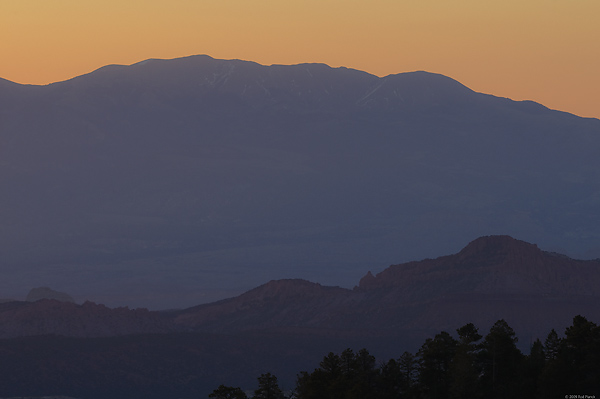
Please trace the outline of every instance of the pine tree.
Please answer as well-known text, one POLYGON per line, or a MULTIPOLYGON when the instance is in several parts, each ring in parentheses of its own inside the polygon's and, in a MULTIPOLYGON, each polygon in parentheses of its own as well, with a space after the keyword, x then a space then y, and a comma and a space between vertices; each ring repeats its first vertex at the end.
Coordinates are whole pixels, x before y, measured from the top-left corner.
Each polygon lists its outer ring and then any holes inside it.
POLYGON ((270 373, 266 373, 258 377, 258 382, 259 386, 254 392, 252 399, 285 399, 285 396, 281 390, 278 384, 277 377, 270 373))
POLYGON ((546 363, 546 355, 544 349, 544 347, 539 339, 536 339, 531 347, 530 354, 526 357, 524 366, 522 396, 531 398, 535 397, 539 387, 539 380, 546 363))
POLYGON ((553 328, 548 335, 544 343, 544 349, 546 361, 551 361, 555 360, 559 352, 562 340, 558 336, 558 335, 553 328))
POLYGON ((450 397, 458 399, 465 398, 475 398, 480 396, 479 387, 479 378, 480 370, 476 365, 476 358, 478 350, 476 343, 482 338, 477 329, 472 323, 470 323, 456 330, 459 336, 459 342, 450 369, 451 382, 450 391, 450 397))
POLYGON ((503 320, 498 320, 491 328, 481 345, 481 351, 479 355, 482 365, 483 374, 481 380, 485 397, 494 398, 513 398, 518 396, 521 383, 520 381, 522 368, 523 355, 515 345, 518 340, 513 329, 503 320))
POLYGON ((232 387, 221 385, 216 389, 210 394, 209 393, 209 398, 222 399, 247 399, 247 395, 238 387, 232 387))
POLYGON ((419 364, 419 382, 423 390, 425 398, 448 398, 451 384, 450 375, 450 366, 456 352, 457 341, 444 331, 435 336, 434 339, 428 338, 418 352, 419 364))

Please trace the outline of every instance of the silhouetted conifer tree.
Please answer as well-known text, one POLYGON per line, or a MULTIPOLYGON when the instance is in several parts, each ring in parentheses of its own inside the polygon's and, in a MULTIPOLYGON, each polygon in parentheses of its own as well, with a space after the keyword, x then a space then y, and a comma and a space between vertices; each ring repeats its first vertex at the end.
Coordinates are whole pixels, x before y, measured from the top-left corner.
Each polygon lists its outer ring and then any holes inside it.
POLYGON ((523 383, 521 391, 521 396, 525 398, 535 398, 539 389, 539 380, 540 378, 546 363, 546 356, 544 351, 544 347, 539 339, 535 340, 530 350, 530 354, 525 359, 523 374, 523 383))
POLYGON ((258 382, 259 386, 255 391, 252 399, 285 399, 285 396, 281 390, 278 384, 277 377, 270 373, 266 373, 258 377, 258 382))
POLYGON ((375 357, 369 354, 368 350, 362 348, 354 357, 354 363, 355 371, 352 379, 348 378, 347 380, 350 387, 347 398, 351 399, 361 399, 378 398, 376 383, 378 379, 379 372, 375 367, 375 357))
POLYGON ((404 396, 409 397, 413 397, 415 393, 416 388, 416 384, 418 380, 418 369, 419 365, 415 355, 409 352, 404 352, 398 360, 398 364, 402 377, 401 385, 402 383, 402 392, 404 396))
POLYGON ((585 317, 578 315, 573 320, 573 325, 566 329, 564 343, 562 350, 559 355, 566 364, 570 372, 569 379, 571 382, 569 389, 580 392, 596 393, 600 393, 600 329, 595 323, 588 321, 585 317))
POLYGON ((565 332, 565 338, 558 340, 553 329, 546 341, 546 348, 559 348, 553 351, 553 356, 546 355, 547 361, 541 376, 539 386, 540 398, 555 396, 563 397, 575 391, 585 395, 598 395, 600 391, 600 327, 579 315, 573 318, 573 325, 567 328, 565 332), (559 342, 558 346, 550 343, 559 342))
POLYGON ((561 344, 561 340, 558 335, 553 328, 548 335, 544 343, 544 351, 546 360, 549 361, 556 359, 560 349, 561 344))
POLYGON ((441 332, 432 339, 427 339, 423 345, 419 350, 417 355, 419 360, 419 383, 424 398, 448 398, 450 395, 450 387, 451 383, 450 376, 450 366, 456 352, 457 341, 446 332, 441 332))
POLYGON ((403 376, 397 361, 391 358, 389 361, 383 364, 380 368, 380 374, 378 384, 378 394, 380 399, 394 399, 402 397, 403 388, 402 384, 403 376))
POLYGON ((238 387, 232 387, 221 385, 216 389, 210 394, 209 393, 209 398, 222 399, 247 399, 247 395, 238 387))
POLYGON ((478 333, 478 329, 471 323, 457 329, 459 339, 454 358, 450 367, 450 377, 451 381, 450 388, 450 397, 458 399, 465 398, 480 398, 479 377, 481 371, 476 362, 476 358, 478 351, 476 343, 483 337, 478 333))
POLYGON ((523 355, 515 345, 518 340, 513 329, 503 320, 498 320, 491 328, 481 345, 480 358, 482 362, 482 375, 481 379, 484 396, 488 398, 514 398, 519 396, 519 391, 521 387, 522 365, 523 355))
POLYGON ((476 327, 471 323, 457 329, 458 341, 444 331, 426 340, 415 356, 408 352, 403 353, 398 359, 391 359, 377 368, 374 357, 364 348, 355 354, 350 348, 338 355, 329 353, 313 373, 299 373, 296 394, 297 399, 364 399, 493 398, 537 398, 562 397, 574 392, 591 395, 597 394, 600 389, 600 327, 578 315, 561 340, 553 329, 543 345, 539 339, 534 342, 528 356, 524 356, 516 346, 518 340, 513 329, 503 320, 497 320, 483 340, 476 327))

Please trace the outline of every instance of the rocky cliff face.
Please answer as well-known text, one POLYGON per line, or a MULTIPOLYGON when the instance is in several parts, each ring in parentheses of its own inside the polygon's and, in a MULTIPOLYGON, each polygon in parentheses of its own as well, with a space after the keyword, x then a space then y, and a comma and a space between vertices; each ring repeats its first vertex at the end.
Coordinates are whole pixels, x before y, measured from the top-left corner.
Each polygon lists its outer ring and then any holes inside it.
POLYGON ((596 288, 600 282, 600 261, 587 261, 575 260, 562 255, 543 251, 535 245, 506 236, 488 236, 476 239, 457 254, 437 258, 391 266, 375 276, 368 274, 360 282, 356 290, 363 291, 392 288, 413 294, 414 299, 431 300, 445 295, 475 293, 490 295, 553 295, 566 297, 579 296, 600 296, 596 288))
POLYGON ((485 329, 503 317, 524 337, 543 337, 552 329, 568 325, 574 315, 583 313, 592 319, 600 318, 600 295, 595 289, 600 283, 600 261, 581 261, 540 250, 537 246, 506 236, 487 236, 473 241, 457 254, 391 266, 374 276, 370 271, 353 291, 331 287, 326 287, 300 280, 274 281, 240 296, 229 300, 188 309, 174 319, 177 324, 199 331, 227 332, 272 329, 318 334, 333 333, 372 336, 409 336, 419 330, 422 337, 443 330, 452 331, 470 321, 485 329))

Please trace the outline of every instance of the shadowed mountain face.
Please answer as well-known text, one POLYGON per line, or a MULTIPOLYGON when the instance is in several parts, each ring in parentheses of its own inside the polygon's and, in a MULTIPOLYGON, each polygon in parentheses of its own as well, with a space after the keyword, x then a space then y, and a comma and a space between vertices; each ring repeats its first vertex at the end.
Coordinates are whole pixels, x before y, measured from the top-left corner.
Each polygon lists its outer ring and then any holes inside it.
POLYGON ((476 239, 457 254, 391 266, 377 274, 367 273, 354 289, 326 286, 300 279, 273 280, 236 297, 176 311, 162 312, 123 308, 113 309, 87 302, 82 305, 45 299, 35 302, 13 302, 0 304, 0 338, 53 334, 77 337, 102 337, 138 334, 177 333, 204 333, 237 336, 242 340, 248 336, 276 338, 282 342, 298 340, 324 344, 334 342, 341 346, 359 343, 392 357, 391 350, 415 350, 426 339, 443 330, 451 332, 468 323, 473 323, 484 332, 500 319, 505 319, 521 339, 520 344, 525 352, 534 338, 544 339, 551 329, 564 330, 575 315, 581 314, 592 320, 600 320, 600 261, 583 261, 540 250, 537 246, 505 236, 489 236, 476 239))
POLYGON ((110 308, 103 305, 87 302, 81 305, 49 299, 43 299, 35 302, 21 302, 15 301, 0 304, 0 338, 7 338, 27 336, 54 335, 77 337, 98 337, 117 336, 150 333, 168 333, 178 330, 158 312, 151 312, 146 309, 110 308))
POLYGON ((174 60, 150 60, 130 66, 108 66, 82 77, 46 86, 23 86, 0 80, 0 219, 0 252, 3 274, 2 297, 16 297, 33 286, 49 286, 100 302, 161 308, 185 306, 231 296, 274 278, 301 278, 350 287, 367 268, 454 252, 475 235, 507 233, 575 257, 599 257, 600 121, 549 110, 533 102, 516 102, 473 92, 452 79, 420 71, 381 78, 358 71, 315 64, 268 67, 249 62, 216 60, 203 55, 174 60))
POLYGON ((497 320, 503 319, 515 330, 521 350, 527 354, 535 338, 545 339, 552 328, 561 334, 578 313, 591 320, 600 320, 600 261, 583 261, 540 250, 537 246, 505 236, 489 236, 476 239, 456 254, 391 266, 377 274, 367 273, 353 290, 326 286, 298 279, 273 280, 236 297, 177 311, 161 312, 122 308, 113 309, 87 302, 82 305, 45 299, 35 302, 0 303, 0 347, 2 378, 0 388, 13 396, 27 394, 40 396, 52 392, 61 392, 78 397, 102 398, 107 397, 202 397, 222 383, 251 388, 260 373, 275 372, 287 388, 294 387, 298 371, 314 369, 325 353, 365 347, 380 359, 398 358, 404 351, 415 352, 427 339, 444 330, 455 336, 455 329, 472 322, 483 336, 497 320))
POLYGON ((505 236, 487 236, 473 241, 457 254, 391 266, 374 276, 370 271, 353 290, 324 286, 300 280, 272 281, 235 298, 190 308, 176 314, 175 323, 198 331, 220 333, 263 331, 291 332, 321 336, 358 337, 388 339, 393 338, 407 345, 418 345, 428 337, 443 330, 451 332, 468 323, 473 323, 484 331, 499 319, 505 319, 523 340, 521 344, 526 351, 531 339, 544 338, 552 328, 560 331, 569 325, 574 315, 582 314, 593 319, 600 319, 600 296, 596 288, 600 285, 600 261, 583 261, 540 250, 537 246, 505 236))

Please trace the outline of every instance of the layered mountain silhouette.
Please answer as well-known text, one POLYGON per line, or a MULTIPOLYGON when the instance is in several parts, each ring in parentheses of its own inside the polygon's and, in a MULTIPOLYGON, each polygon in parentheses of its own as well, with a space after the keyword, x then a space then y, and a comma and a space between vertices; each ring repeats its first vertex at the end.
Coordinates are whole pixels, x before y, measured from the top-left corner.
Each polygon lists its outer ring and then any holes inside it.
POLYGON ((485 236, 474 240, 456 254, 394 265, 374 275, 369 271, 353 289, 328 286, 300 279, 273 280, 236 297, 185 309, 159 312, 142 309, 112 308, 88 302, 81 305, 44 298, 34 302, 13 302, 0 304, 0 350, 2 356, 0 388, 4 394, 42 396, 58 391, 74 397, 104 398, 151 397, 204 397, 221 383, 247 387, 255 386, 255 377, 265 372, 275 372, 286 389, 293 387, 298 371, 312 370, 325 353, 365 347, 380 359, 396 358, 405 351, 415 352, 426 339, 443 330, 455 336, 455 329, 472 322, 484 336, 495 321, 503 318, 515 330, 522 351, 527 354, 534 339, 544 339, 552 328, 561 333, 579 313, 591 321, 600 320, 600 260, 576 260, 560 254, 543 251, 535 245, 506 236, 485 236))
POLYGON ((542 251, 535 245, 506 236, 486 236, 473 241, 457 254, 391 266, 374 276, 370 271, 353 290, 324 286, 302 280, 282 280, 270 282, 235 298, 187 309, 176 316, 175 322, 198 331, 226 333, 256 331, 275 331, 322 335, 377 337, 400 337, 406 342, 422 342, 426 335, 444 330, 451 331, 471 321, 485 330, 499 319, 506 319, 525 341, 524 347, 530 344, 530 339, 542 338, 553 328, 561 329, 569 325, 574 313, 586 314, 593 319, 600 319, 600 296, 597 291, 600 281, 600 260, 580 261, 559 254, 542 251))
POLYGON ((455 252, 473 237, 491 234, 510 234, 574 258, 600 257, 600 158, 600 121, 558 112, 529 101, 519 102, 478 93, 445 76, 424 72, 405 73, 381 78, 359 71, 316 64, 262 66, 251 62, 196 56, 172 60, 150 60, 129 66, 107 66, 84 76, 45 86, 28 86, 0 80, 0 219, 0 249, 4 279, 0 289, 3 297, 13 297, 32 286, 47 285, 112 306, 123 305, 163 308, 183 307, 233 296, 271 279, 298 278, 351 287, 367 269, 455 252))
POLYGON ((535 245, 506 236, 487 236, 476 239, 456 254, 391 266, 377 274, 367 273, 354 289, 326 286, 300 279, 287 279, 271 281, 236 297, 180 310, 161 312, 123 308, 112 309, 88 302, 82 305, 45 299, 34 302, 13 302, 0 304, 0 337, 12 337, 51 334, 80 337, 116 336, 145 333, 198 332, 214 334, 269 334, 348 339, 395 339, 408 346, 422 343, 425 338, 442 330, 450 331, 471 322, 483 329, 489 328, 496 320, 505 319, 525 339, 543 338, 553 328, 560 330, 568 326, 575 314, 582 314, 593 320, 600 319, 600 296, 596 288, 600 285, 600 260, 583 261, 541 250, 535 245))

